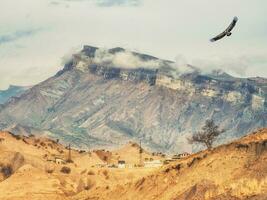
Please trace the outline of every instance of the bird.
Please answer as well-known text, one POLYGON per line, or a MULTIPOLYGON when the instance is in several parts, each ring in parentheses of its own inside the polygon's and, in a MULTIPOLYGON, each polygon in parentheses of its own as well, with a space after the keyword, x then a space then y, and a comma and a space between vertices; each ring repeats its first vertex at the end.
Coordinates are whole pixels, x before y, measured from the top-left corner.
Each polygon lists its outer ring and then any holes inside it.
POLYGON ((219 40, 225 37, 226 36, 231 36, 232 34, 231 32, 236 25, 237 21, 238 21, 238 17, 235 16, 233 19, 233 20, 226 30, 220 34, 215 37, 209 40, 212 42, 218 41, 219 40))

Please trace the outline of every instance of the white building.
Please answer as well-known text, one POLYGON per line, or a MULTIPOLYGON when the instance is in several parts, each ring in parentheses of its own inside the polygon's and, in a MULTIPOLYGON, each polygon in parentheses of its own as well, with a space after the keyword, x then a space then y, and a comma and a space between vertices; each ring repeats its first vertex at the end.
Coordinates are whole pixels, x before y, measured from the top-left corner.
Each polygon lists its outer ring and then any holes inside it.
POLYGON ((118 163, 118 168, 125 168, 126 166, 126 162, 123 160, 119 160, 118 163))
POLYGON ((64 159, 57 157, 55 159, 55 163, 60 165, 65 164, 66 164, 66 161, 64 159))
POLYGON ((144 167, 149 168, 155 168, 160 167, 164 164, 159 160, 154 160, 152 161, 148 161, 144 162, 144 167))

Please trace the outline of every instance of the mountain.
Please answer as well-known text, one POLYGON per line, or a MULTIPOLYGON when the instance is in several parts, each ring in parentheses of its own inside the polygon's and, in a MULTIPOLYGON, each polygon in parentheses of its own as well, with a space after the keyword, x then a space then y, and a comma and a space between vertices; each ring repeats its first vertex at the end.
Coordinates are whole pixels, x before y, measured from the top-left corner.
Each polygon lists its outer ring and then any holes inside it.
POLYGON ((12 97, 16 97, 22 94, 25 90, 29 89, 29 87, 18 86, 10 85, 8 89, 4 90, 0 90, 0 104, 4 104, 5 103, 12 97))
POLYGON ((66 63, 63 69, 54 76, 31 88, 18 97, 10 100, 0 110, 0 129, 9 129, 17 126, 21 127, 25 126, 24 132, 31 128, 47 132, 50 137, 58 138, 81 148, 94 148, 99 147, 112 148, 129 141, 137 141, 141 139, 144 146, 155 151, 172 152, 195 151, 202 147, 189 145, 186 138, 202 127, 206 119, 212 119, 227 131, 220 138, 220 143, 241 137, 248 132, 267 125, 267 79, 261 78, 236 78, 220 71, 215 71, 209 74, 204 74, 197 67, 188 65, 181 68, 175 67, 175 63, 167 60, 162 60, 152 56, 129 51, 119 48, 105 50, 89 46, 85 46, 81 51, 73 55, 66 63))

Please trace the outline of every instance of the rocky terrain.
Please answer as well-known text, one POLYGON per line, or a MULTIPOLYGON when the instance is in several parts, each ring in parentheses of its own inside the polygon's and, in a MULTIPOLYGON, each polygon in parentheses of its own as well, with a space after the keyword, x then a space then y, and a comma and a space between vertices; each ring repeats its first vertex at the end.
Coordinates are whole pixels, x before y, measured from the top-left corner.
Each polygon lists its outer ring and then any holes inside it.
MULTIPOLYGON (((66 162, 69 158, 69 151, 67 147, 56 141, 44 137, 28 136, 19 136, 6 132, 0 132, 0 200, 26 200, 30 199, 35 200, 55 199, 62 200, 111 200, 120 199, 124 200, 137 199, 150 200, 154 199, 196 200, 265 200, 267 196, 267 128, 252 133, 240 139, 213 149, 199 152, 157 168, 132 167, 122 168, 107 167, 118 163, 118 160, 124 160, 128 163, 139 164, 139 148, 138 144, 131 142, 118 149, 112 151, 102 150, 93 150, 89 152, 71 149, 71 162, 66 162)), ((147 151, 143 150, 143 159, 164 160, 164 157, 153 155, 147 151)))
POLYGON ((186 138, 202 127, 206 119, 212 119, 227 131, 222 136, 219 143, 230 141, 258 128, 267 126, 267 80, 263 78, 251 78, 243 79, 233 77, 225 73, 218 71, 208 74, 204 74, 194 66, 186 65, 186 72, 181 70, 173 62, 156 58, 151 56, 128 51, 121 48, 116 48, 108 50, 104 50, 89 46, 85 46, 82 51, 75 54, 67 61, 63 69, 54 76, 28 90, 18 97, 10 100, 0 108, 0 129, 12 131, 17 134, 41 133, 50 137, 62 140, 84 149, 102 147, 109 148, 116 147, 130 140, 137 141, 141 139, 146 147, 154 151, 172 152, 195 151, 201 148, 200 146, 192 146, 188 144, 186 138))
POLYGON ((4 90, 0 90, 0 105, 5 103, 12 97, 17 97, 19 96, 28 89, 31 87, 28 87, 16 86, 10 85, 8 89, 4 90))

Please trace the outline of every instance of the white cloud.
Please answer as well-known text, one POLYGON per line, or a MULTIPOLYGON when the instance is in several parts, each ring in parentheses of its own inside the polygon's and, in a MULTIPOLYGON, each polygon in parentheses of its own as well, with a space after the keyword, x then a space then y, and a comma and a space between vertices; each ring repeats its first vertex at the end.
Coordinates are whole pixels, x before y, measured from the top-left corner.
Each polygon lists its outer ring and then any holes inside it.
MULTIPOLYGON (((267 0, 261 0, 219 0, 214 0, 211 4, 210 0, 197 1, 193 0, 143 0, 141 6, 118 6, 106 7, 96 6, 93 1, 87 0, 80 2, 66 2, 70 5, 67 10, 64 6, 50 6, 51 0, 13 0, 5 1, 1 0, 0 36, 8 33, 14 33, 19 30, 29 30, 36 27, 41 27, 49 31, 42 31, 29 37, 22 37, 12 42, 3 44, 0 48, 0 88, 10 84, 33 84, 51 76, 61 68, 61 57, 74 47, 86 44, 101 47, 108 47, 120 46, 128 49, 132 49, 159 57, 171 60, 179 53, 185 56, 188 63, 203 67, 207 65, 219 65, 229 72, 238 74, 235 68, 237 64, 247 65, 246 69, 242 76, 262 76, 267 77, 267 63, 265 59, 258 59, 267 52, 267 31, 266 27, 267 21, 266 14, 267 0), (239 21, 232 36, 216 43, 210 43, 209 39, 223 30, 228 26, 233 16, 239 16, 239 21), (43 76, 32 74, 32 79, 26 78, 25 70, 31 68, 45 68, 43 76), (250 59, 242 64, 242 56, 250 59), (232 64, 230 68, 224 67, 232 64), (211 59, 211 63, 206 62, 211 59), (14 73, 18 73, 15 78, 14 73)), ((61 0, 52 0, 56 3, 61 0)), ((27 70, 27 75, 32 73, 27 70)))
POLYGON ((126 50, 122 52, 118 52, 114 54, 109 53, 107 49, 105 49, 101 48, 97 50, 95 55, 94 62, 100 64, 106 64, 104 63, 110 64, 116 67, 125 68, 140 68, 138 67, 146 68, 150 68, 152 69, 159 68, 161 64, 162 63, 158 60, 147 60, 145 61, 141 59, 136 55, 135 55, 131 52, 127 50, 126 50))
POLYGON ((67 7, 69 7, 69 5, 65 3, 76 2, 88 2, 92 3, 97 6, 101 7, 105 7, 122 6, 137 6, 141 5, 142 1, 143 0, 53 0, 49 3, 52 5, 59 6, 59 5, 63 5, 67 7))

